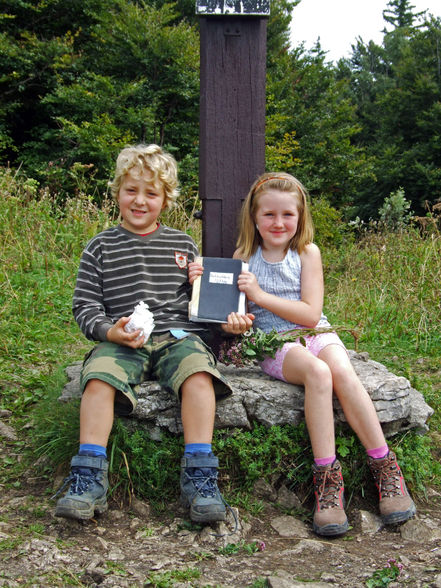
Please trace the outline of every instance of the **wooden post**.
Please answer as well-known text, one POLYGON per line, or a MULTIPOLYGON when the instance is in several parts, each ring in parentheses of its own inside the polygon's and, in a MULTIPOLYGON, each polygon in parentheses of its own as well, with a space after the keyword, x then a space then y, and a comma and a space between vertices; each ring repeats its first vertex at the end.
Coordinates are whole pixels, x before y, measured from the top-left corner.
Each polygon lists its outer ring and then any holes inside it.
POLYGON ((266 65, 266 30, 269 2, 255 0, 243 3, 243 9, 240 2, 208 0, 197 0, 197 12, 201 15, 200 22, 201 69, 200 114, 199 192, 202 203, 202 251, 204 256, 231 257, 235 248, 240 208, 251 184, 265 170, 265 87, 266 65))

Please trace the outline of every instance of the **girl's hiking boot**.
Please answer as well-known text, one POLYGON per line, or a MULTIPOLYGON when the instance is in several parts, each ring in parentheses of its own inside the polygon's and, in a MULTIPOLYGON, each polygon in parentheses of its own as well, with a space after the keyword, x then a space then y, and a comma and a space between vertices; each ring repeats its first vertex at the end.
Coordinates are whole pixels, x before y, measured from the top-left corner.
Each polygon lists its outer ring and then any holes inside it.
POLYGON ((70 474, 64 481, 62 486, 55 495, 54 498, 60 494, 69 483, 70 487, 63 497, 58 500, 56 505, 55 516, 84 520, 92 518, 95 512, 100 514, 106 511, 108 507, 106 496, 108 488, 108 462, 105 458, 92 456, 80 455, 72 457, 70 474))
POLYGON ((181 495, 182 502, 185 506, 190 508, 190 519, 195 522, 203 523, 207 522, 222 521, 226 519, 226 513, 225 502, 221 494, 217 485, 218 469, 218 458, 211 454, 198 453, 185 456, 181 459, 181 475, 180 479, 181 495))
POLYGON ((368 463, 376 484, 379 494, 379 508, 382 519, 385 524, 394 524, 403 523, 415 515, 416 511, 416 507, 407 490, 406 485, 395 455, 391 450, 384 458, 378 459, 368 457, 368 463))
POLYGON ((348 521, 344 509, 344 486, 341 466, 337 459, 331 465, 322 466, 312 465, 315 500, 315 508, 313 520, 313 529, 316 534, 324 536, 336 536, 344 534, 348 529, 348 521))

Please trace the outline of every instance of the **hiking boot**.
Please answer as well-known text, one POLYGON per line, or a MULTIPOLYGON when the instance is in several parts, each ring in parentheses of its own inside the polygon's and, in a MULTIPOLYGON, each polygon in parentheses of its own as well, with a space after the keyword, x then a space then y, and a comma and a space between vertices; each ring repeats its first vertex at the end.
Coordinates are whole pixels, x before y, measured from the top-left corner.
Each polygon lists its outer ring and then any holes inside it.
POLYGON ((184 455, 181 461, 181 475, 180 479, 181 495, 181 499, 184 505, 190 508, 190 519, 195 522, 203 522, 223 521, 226 517, 226 510, 224 500, 217 486, 218 469, 218 458, 211 454, 198 453, 187 456, 184 455))
POLYGON ((380 459, 375 459, 368 456, 368 464, 375 481, 379 494, 379 508, 382 519, 385 524, 396 524, 404 522, 415 515, 416 509, 414 502, 410 497, 401 471, 396 459, 396 455, 390 450, 388 455, 380 459))
POLYGON ((58 500, 56 505, 55 516, 84 520, 92 518, 95 512, 100 514, 106 511, 108 507, 107 502, 106 495, 108 488, 108 462, 105 458, 101 457, 77 455, 72 458, 70 475, 64 481, 62 486, 55 495, 54 498, 59 495, 68 484, 70 484, 70 488, 63 497, 58 500))
POLYGON ((344 509, 344 486, 340 463, 336 459, 332 464, 324 466, 318 466, 313 463, 313 474, 314 492, 316 501, 313 522, 313 529, 316 534, 324 536, 335 536, 343 534, 349 529, 348 521, 344 509))

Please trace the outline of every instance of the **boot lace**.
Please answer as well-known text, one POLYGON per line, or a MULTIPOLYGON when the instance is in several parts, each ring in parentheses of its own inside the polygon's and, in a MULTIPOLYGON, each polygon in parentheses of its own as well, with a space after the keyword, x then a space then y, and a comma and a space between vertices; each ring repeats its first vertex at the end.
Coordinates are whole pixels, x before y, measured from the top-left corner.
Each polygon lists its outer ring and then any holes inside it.
POLYGON ((315 476, 315 481, 319 504, 321 509, 334 508, 341 508, 341 504, 339 496, 341 489, 343 485, 340 470, 326 469, 322 471, 316 471, 315 476))
POLYGON ((390 497, 401 496, 403 495, 401 481, 401 473, 398 465, 393 459, 382 464, 374 464, 373 469, 373 474, 382 497, 390 497))
POLYGON ((218 473, 215 468, 187 468, 186 475, 193 484, 200 495, 204 497, 214 497, 217 490, 217 481, 218 473))
POLYGON ((96 472, 87 468, 74 468, 66 478, 61 486, 52 498, 55 498, 70 484, 69 494, 77 495, 81 495, 86 492, 91 484, 96 481, 96 472))
MULTIPOLYGON (((217 486, 218 472, 216 468, 187 468, 185 473, 188 478, 193 484, 196 489, 197 493, 204 497, 214 497, 219 488, 217 486)), ((220 498, 226 507, 231 513, 235 524, 234 529, 231 533, 222 533, 224 534, 212 533, 211 535, 218 538, 236 534, 238 527, 238 520, 235 512, 220 493, 220 498)))

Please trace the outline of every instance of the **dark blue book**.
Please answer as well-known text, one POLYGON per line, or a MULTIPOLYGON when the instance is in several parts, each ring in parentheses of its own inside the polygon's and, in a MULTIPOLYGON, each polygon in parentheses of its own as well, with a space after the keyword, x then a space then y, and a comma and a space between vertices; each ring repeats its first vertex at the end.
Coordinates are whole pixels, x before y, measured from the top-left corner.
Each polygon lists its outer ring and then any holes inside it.
POLYGON ((242 271, 248 269, 248 264, 237 259, 209 257, 196 258, 204 267, 204 273, 194 281, 191 300, 189 306, 189 317, 192 322, 210 322, 223 323, 227 322, 227 317, 231 312, 246 313, 246 299, 245 294, 239 291, 237 284, 238 277, 242 271))

